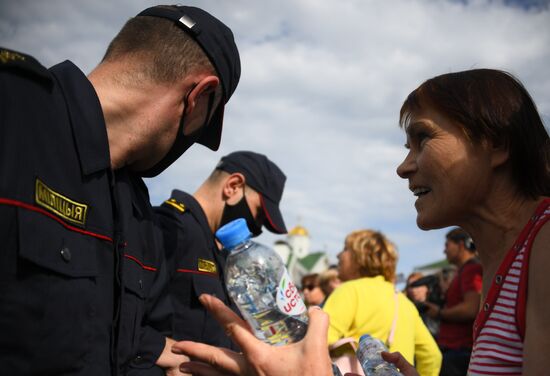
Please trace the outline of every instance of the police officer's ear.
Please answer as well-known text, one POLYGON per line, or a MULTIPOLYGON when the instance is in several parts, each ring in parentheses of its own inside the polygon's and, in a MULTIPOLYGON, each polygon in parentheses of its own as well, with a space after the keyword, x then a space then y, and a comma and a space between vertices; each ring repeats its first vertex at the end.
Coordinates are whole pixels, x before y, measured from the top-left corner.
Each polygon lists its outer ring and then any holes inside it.
POLYGON ((242 197, 242 193, 245 183, 245 178, 243 174, 239 173, 231 173, 225 180, 223 184, 223 197, 226 202, 227 200, 229 204, 233 204, 239 201, 242 197))
POLYGON ((186 115, 190 115, 197 107, 201 100, 201 99, 208 100, 211 93, 213 93, 220 84, 220 81, 218 77, 214 75, 203 75, 199 81, 195 83, 191 90, 187 94, 186 106, 185 111, 186 115))

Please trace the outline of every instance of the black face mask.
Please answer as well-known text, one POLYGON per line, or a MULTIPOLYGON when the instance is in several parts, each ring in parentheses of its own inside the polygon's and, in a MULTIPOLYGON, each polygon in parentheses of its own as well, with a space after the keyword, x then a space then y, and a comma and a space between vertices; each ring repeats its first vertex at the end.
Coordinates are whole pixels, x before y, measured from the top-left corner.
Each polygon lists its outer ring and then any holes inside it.
POLYGON ((190 147, 196 142, 200 135, 200 131, 188 136, 184 136, 182 127, 180 125, 180 129, 172 147, 162 160, 148 170, 138 172, 140 176, 145 177, 152 177, 156 176, 162 172, 168 167, 176 160, 190 147))
MULTIPOLYGON (((190 135, 184 135, 185 121, 185 114, 182 114, 177 135, 173 145, 166 155, 156 164, 147 170, 138 172, 139 175, 143 177, 152 177, 156 176, 162 172, 181 156, 185 151, 198 141, 202 133, 202 130, 209 124, 205 124, 190 135)), ((211 95, 209 99, 207 113, 207 118, 206 122, 210 121, 214 99, 214 95, 211 95)), ((187 105, 189 92, 186 96, 184 101, 185 105, 184 108, 187 108, 187 105)))
POLYGON ((221 220, 220 227, 236 219, 241 218, 245 219, 248 227, 251 232, 253 237, 259 236, 262 232, 261 224, 260 226, 254 218, 244 195, 243 195, 242 199, 234 205, 230 205, 226 204, 223 211, 221 220))

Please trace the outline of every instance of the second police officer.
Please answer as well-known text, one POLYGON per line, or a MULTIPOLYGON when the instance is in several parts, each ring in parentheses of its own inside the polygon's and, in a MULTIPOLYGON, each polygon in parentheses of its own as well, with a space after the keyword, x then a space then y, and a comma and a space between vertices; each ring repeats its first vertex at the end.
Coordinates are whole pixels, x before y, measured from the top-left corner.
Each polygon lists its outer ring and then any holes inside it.
POLYGON ((174 316, 167 318, 171 321, 162 323, 161 328, 170 330, 170 336, 177 340, 192 340, 217 346, 236 349, 234 345, 223 329, 201 304, 198 298, 203 293, 215 295, 237 311, 230 301, 224 284, 224 270, 227 253, 216 240, 214 234, 221 226, 237 218, 245 218, 253 236, 258 236, 264 227, 275 234, 282 234, 287 232, 279 207, 283 192, 286 177, 279 167, 264 155, 248 151, 237 151, 222 157, 212 173, 192 195, 176 189, 172 191, 171 197, 155 210, 163 231, 170 281, 167 292, 174 305, 174 316))

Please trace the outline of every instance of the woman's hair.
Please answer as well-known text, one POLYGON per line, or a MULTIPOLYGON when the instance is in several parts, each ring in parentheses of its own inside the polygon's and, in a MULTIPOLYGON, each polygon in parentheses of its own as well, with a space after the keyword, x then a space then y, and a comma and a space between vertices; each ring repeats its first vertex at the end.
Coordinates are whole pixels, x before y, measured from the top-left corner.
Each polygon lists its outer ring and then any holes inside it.
POLYGON ((316 274, 309 274, 302 277, 301 284, 302 289, 306 286, 310 286, 319 287, 320 283, 319 274, 315 273, 316 274))
POLYGON ((398 258, 398 253, 394 244, 387 239, 382 233, 371 230, 359 230, 351 233, 346 237, 345 244, 345 249, 351 250, 354 260, 359 265, 359 272, 361 276, 367 276, 372 277, 382 275, 388 281, 394 283, 396 266, 398 258))
POLYGON ((319 281, 320 287, 327 296, 331 294, 330 282, 331 282, 339 278, 338 272, 337 269, 328 269, 320 274, 319 277, 319 281))
POLYGON ((412 283, 421 278, 424 277, 423 273, 419 272, 412 272, 407 278, 406 282, 407 286, 411 283, 412 283))
POLYGON ((445 74, 429 79, 408 95, 400 110, 400 125, 406 128, 413 113, 424 106, 431 107, 455 123, 472 143, 479 144, 483 141, 490 141, 494 146, 507 148, 509 155, 508 163, 512 178, 520 193, 527 197, 534 198, 550 194, 550 139, 534 102, 525 88, 517 79, 507 72, 489 69, 476 69, 461 72, 445 74))

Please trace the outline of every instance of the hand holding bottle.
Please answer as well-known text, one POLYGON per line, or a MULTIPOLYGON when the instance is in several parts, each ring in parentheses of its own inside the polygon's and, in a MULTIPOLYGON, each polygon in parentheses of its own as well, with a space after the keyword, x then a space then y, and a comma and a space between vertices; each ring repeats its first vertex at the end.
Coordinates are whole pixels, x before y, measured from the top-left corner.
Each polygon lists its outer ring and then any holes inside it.
POLYGON ((332 370, 330 358, 328 352, 327 336, 329 321, 328 316, 317 307, 313 307, 308 310, 309 324, 306 336, 300 341, 285 346, 272 346, 256 338, 247 323, 239 317, 219 299, 203 294, 200 298, 201 303, 209 310, 233 340, 242 349, 242 353, 237 353, 230 350, 190 341, 177 342, 172 348, 175 353, 184 354, 198 361, 185 362, 181 366, 182 371, 196 375, 220 375, 224 374, 284 376, 288 375, 313 376, 332 376, 332 370))
POLYGON ((412 365, 403 357, 401 353, 397 352, 389 353, 391 352, 382 352, 381 355, 384 360, 393 364, 397 367, 404 376, 420 376, 416 370, 413 365, 412 365))

